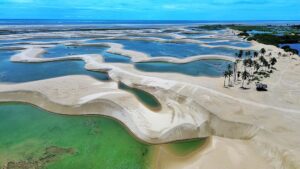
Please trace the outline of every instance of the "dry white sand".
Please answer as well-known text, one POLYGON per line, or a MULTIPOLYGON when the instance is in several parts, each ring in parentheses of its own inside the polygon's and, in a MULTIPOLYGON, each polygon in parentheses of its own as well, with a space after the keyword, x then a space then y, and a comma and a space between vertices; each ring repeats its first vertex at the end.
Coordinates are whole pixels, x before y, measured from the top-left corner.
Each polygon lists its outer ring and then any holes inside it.
MULTIPOLYGON (((269 92, 256 92, 253 88, 249 90, 242 90, 237 87, 233 88, 223 88, 223 78, 192 77, 175 73, 153 73, 138 71, 132 65, 115 63, 108 64, 103 62, 100 55, 82 55, 57 58, 53 60, 39 57, 42 50, 30 48, 15 56, 10 60, 24 62, 39 62, 72 59, 83 59, 86 63, 86 69, 107 71, 113 82, 101 82, 86 76, 70 76, 20 84, 0 85, 0 101, 19 101, 28 102, 58 113, 69 114, 100 114, 113 117, 123 122, 138 138, 151 143, 159 143, 182 139, 211 136, 211 143, 201 151, 197 152, 190 156, 182 159, 163 154, 157 168, 206 168, 210 169, 221 168, 231 169, 252 168, 262 169, 271 168, 279 169, 284 168, 291 169, 300 168, 300 87, 300 62, 298 57, 278 57, 277 71, 264 81, 269 85, 269 92), (131 94, 117 89, 116 84, 119 80, 126 84, 147 91, 156 97, 162 105, 162 110, 158 112, 153 112, 143 105, 131 94)), ((139 59, 148 59, 147 55, 130 51, 124 51, 120 45, 114 51, 139 59)), ((253 49, 266 48, 268 52, 273 52, 273 56, 281 50, 274 47, 253 42, 253 49)))

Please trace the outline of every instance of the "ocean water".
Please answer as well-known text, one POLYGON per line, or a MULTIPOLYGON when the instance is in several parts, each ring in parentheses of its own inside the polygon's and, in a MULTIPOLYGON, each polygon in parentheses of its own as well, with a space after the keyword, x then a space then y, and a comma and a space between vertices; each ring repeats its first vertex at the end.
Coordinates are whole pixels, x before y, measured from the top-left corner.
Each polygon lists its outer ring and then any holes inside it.
POLYGON ((50 19, 0 19, 0 25, 120 25, 147 25, 174 24, 227 24, 231 24, 229 23, 238 24, 292 24, 299 24, 300 20, 84 20, 50 19))

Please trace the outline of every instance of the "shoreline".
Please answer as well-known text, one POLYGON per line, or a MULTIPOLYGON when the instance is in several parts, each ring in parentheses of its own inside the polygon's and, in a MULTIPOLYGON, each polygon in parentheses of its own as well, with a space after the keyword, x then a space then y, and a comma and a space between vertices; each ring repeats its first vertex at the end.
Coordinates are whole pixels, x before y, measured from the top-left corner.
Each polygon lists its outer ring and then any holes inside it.
MULTIPOLYGON (((109 91, 105 94, 97 89, 97 92, 103 93, 100 95, 91 94, 89 99, 79 100, 77 95, 86 95, 86 94, 79 92, 78 94, 66 95, 62 98, 65 101, 54 99, 61 96, 52 95, 52 92, 58 92, 56 87, 51 86, 59 82, 69 86, 68 91, 72 92, 71 85, 76 78, 84 79, 85 76, 69 76, 69 78, 65 77, 51 79, 34 82, 30 82, 22 84, 10 85, 2 85, 0 101, 19 101, 33 103, 36 105, 41 106, 47 110, 64 114, 101 114, 105 115, 109 112, 115 112, 116 109, 122 112, 127 112, 131 115, 126 118, 121 114, 118 113, 108 114, 109 115, 120 120, 124 123, 138 136, 149 142, 154 143, 168 142, 168 140, 177 140, 202 136, 200 134, 194 133, 197 125, 201 126, 205 124, 203 120, 207 118, 205 114, 199 114, 197 118, 200 118, 198 124, 183 118, 181 123, 172 123, 168 125, 167 120, 172 117, 169 110, 164 103, 161 111, 157 112, 153 112, 140 103, 134 95, 127 93, 126 94, 128 98, 130 94, 129 104, 123 103, 122 98, 125 92, 118 89, 113 89, 111 93, 109 91), (154 119, 158 120, 159 119, 164 120, 166 124, 152 128, 137 126, 136 125, 145 120, 150 124, 154 119), (180 126, 182 131, 187 129, 192 131, 189 136, 181 137, 184 135, 174 135, 173 130, 178 130, 180 126), (46 88, 48 89, 47 94, 41 92, 46 88), (143 117, 144 120, 140 119, 136 119, 138 116, 143 117), (159 130, 166 130, 165 127, 168 127, 167 131, 162 132, 159 130), (77 105, 75 109, 70 106, 77 105), (38 90, 33 86, 39 86, 38 90), (103 107, 105 102, 107 107, 103 107), (8 91, 4 88, 10 88, 8 91), (88 106, 85 110, 82 108, 88 106), (103 109, 96 108, 100 106, 103 109), (63 81, 63 83, 61 79, 67 79, 63 81), (90 110, 90 112, 86 112, 86 110, 90 110), (117 93, 113 92, 117 90, 117 93), (110 110, 107 110, 108 106, 110 110), (169 138, 167 139, 161 139, 163 138, 169 138), (134 120, 133 123, 130 121, 134 120), (66 80, 71 79, 73 80, 66 80)), ((82 84, 84 86, 90 83, 95 83, 98 81, 90 82, 86 78, 82 84)), ((210 115, 216 123, 223 119, 210 115)), ((203 137, 209 136, 207 131, 201 131, 203 137)), ((156 98, 162 103, 161 96, 156 98)), ((111 90, 104 86, 103 90, 111 90)), ((96 89, 92 89, 87 93, 91 93, 96 89)), ((89 85, 83 88, 93 88, 89 85)), ((233 124, 238 125, 243 128, 243 124, 233 124)), ((226 121, 224 125, 232 125, 227 123, 226 121)), ((101 85, 106 85, 103 81, 101 85)), ((60 90, 66 90, 66 88, 60 90)))
MULTIPOLYGON (((45 111, 48 113, 64 116, 76 116, 91 117, 95 116, 97 117, 101 117, 105 118, 110 119, 118 123, 122 126, 124 127, 124 128, 128 133, 130 135, 135 139, 144 144, 156 146, 157 145, 162 145, 175 143, 179 143, 187 141, 191 141, 199 139, 204 139, 205 144, 210 137, 204 138, 190 138, 177 140, 173 140, 168 142, 158 143, 153 143, 147 142, 144 140, 138 137, 130 130, 126 124, 116 118, 112 117, 108 115, 98 114, 76 114, 78 115, 70 114, 61 114, 56 112, 50 111, 34 104, 26 102, 16 101, 10 101, 4 102, 6 101, 0 101, 0 106, 5 105, 25 105, 29 105, 41 110, 45 111)), ((201 147, 205 146, 203 145, 199 146, 201 147)))

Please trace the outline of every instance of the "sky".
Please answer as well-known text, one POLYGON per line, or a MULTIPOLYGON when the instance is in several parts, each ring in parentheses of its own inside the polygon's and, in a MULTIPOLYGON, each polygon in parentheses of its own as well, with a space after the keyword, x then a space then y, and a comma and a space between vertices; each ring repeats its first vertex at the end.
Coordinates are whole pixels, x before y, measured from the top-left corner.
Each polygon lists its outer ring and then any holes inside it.
POLYGON ((0 19, 76 19, 99 20, 300 20, 300 0, 0 0, 0 19))

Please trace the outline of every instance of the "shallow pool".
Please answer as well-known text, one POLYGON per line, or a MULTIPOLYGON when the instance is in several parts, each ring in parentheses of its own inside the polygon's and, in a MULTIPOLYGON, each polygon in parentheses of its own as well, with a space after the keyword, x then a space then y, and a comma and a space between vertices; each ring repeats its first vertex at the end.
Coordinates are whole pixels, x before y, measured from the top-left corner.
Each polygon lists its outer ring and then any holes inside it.
POLYGON ((100 80, 108 80, 108 76, 104 73, 88 71, 84 68, 84 61, 60 61, 56 62, 34 63, 18 63, 9 61, 10 56, 15 53, 11 51, 0 51, 0 82, 25 82, 45 79, 57 77, 69 75, 87 75, 91 76, 100 80))
MULTIPOLYGON (((28 104, 10 103, 0 103, 0 169, 5 165, 9 168, 34 168, 38 164, 38 168, 57 169, 93 169, 97 168, 114 169, 138 169, 151 168, 152 163, 157 163, 160 159, 155 158, 155 150, 162 145, 152 145, 141 142, 131 135, 125 127, 115 120, 101 116, 71 116, 55 114, 28 104)), ((206 139, 191 140, 162 144, 170 149, 170 153, 178 156, 187 155, 200 148, 206 139)))
POLYGON ((96 46, 70 46, 62 45, 58 45, 56 46, 51 48, 47 48, 46 50, 47 52, 43 54, 43 57, 47 58, 58 57, 66 56, 71 55, 91 54, 102 54, 107 48, 108 47, 96 46))
POLYGON ((197 44, 185 43, 165 43, 145 41, 129 40, 92 40, 87 42, 92 43, 97 43, 108 42, 119 43, 123 45, 125 49, 139 51, 148 54, 153 57, 162 56, 169 56, 173 57, 184 58, 190 56, 198 55, 217 54, 221 55, 234 56, 235 51, 237 50, 232 49, 222 48, 211 48, 203 47, 197 44))
POLYGON ((129 92, 135 95, 138 99, 140 101, 146 106, 151 109, 155 111, 157 111, 161 109, 161 105, 159 101, 154 96, 147 92, 136 88, 130 87, 121 82, 119 82, 119 89, 121 89, 129 92))
POLYGON ((148 72, 168 72, 179 73, 194 76, 205 76, 218 77, 223 75, 223 73, 226 69, 228 64, 232 63, 230 62, 218 60, 208 60, 202 61, 204 60, 200 61, 196 61, 188 63, 182 64, 178 64, 162 62, 156 62, 140 63, 136 63, 135 66, 137 69, 148 72))
POLYGON ((230 41, 226 42, 216 42, 208 43, 208 45, 215 45, 213 46, 222 45, 226 45, 240 47, 250 47, 252 46, 251 43, 247 42, 239 41, 230 41))
POLYGON ((11 165, 31 166, 31 169, 38 162, 43 168, 52 169, 88 169, 103 168, 110 169, 123 168, 138 169, 149 168, 151 158, 151 146, 138 141, 128 133, 124 127, 117 122, 108 118, 97 116, 70 116, 54 114, 26 104, 17 104, 0 104, 0 167, 11 162, 11 165))

